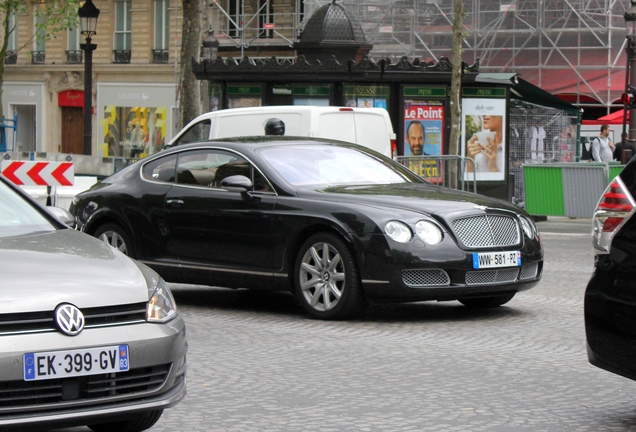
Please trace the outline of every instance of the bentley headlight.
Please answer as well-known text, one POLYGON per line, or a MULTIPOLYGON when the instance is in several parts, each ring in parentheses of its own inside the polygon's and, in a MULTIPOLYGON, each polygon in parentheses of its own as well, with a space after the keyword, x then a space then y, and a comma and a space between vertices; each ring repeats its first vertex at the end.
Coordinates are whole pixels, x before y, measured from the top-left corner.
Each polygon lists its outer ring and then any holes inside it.
POLYGON ((412 235, 411 231, 407 225, 401 222, 397 221, 389 221, 385 226, 385 233, 392 239, 400 243, 406 243, 411 239, 412 235))
POLYGON ((525 217, 524 216, 520 216, 520 220, 522 228, 526 236, 531 239, 535 237, 535 230, 531 221, 525 217))
POLYGON ((431 222, 427 221, 418 221, 415 226, 415 231, 418 237, 426 243, 432 245, 436 245, 442 241, 442 233, 439 227, 435 224, 431 222))
POLYGON ((161 278, 158 282, 156 287, 150 299, 147 304, 146 320, 149 322, 166 322, 174 318, 177 313, 176 303, 166 282, 161 278))

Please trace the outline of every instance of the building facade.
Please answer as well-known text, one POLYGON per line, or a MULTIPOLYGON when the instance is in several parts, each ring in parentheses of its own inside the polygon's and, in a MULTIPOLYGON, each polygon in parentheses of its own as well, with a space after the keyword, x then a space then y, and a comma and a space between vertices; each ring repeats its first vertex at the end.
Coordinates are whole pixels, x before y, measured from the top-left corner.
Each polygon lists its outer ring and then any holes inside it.
POLYGON ((60 32, 51 40, 31 40, 38 10, 45 2, 34 2, 28 12, 15 14, 9 20, 16 25, 16 30, 10 36, 5 66, 2 100, 4 115, 10 126, 12 119, 18 118, 16 129, 7 128, 5 150, 9 152, 59 153, 79 155, 83 154, 83 109, 85 96, 91 98, 92 114, 92 156, 136 157, 153 152, 171 138, 176 127, 177 88, 179 67, 181 28, 181 0, 93 0, 100 12, 96 33, 91 40, 98 47, 93 53, 92 79, 93 85, 90 95, 84 95, 84 53, 79 46, 86 41, 78 28, 60 32))

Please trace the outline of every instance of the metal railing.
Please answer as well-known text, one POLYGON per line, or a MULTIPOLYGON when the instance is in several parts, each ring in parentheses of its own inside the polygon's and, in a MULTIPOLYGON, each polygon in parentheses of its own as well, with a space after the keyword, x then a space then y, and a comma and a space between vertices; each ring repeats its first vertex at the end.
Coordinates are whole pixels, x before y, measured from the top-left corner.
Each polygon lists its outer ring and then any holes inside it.
POLYGON ((470 158, 461 156, 449 155, 441 155, 437 156, 398 156, 396 160, 419 176, 434 184, 454 189, 472 192, 477 192, 477 185, 475 172, 468 172, 468 162, 475 162, 470 158))
POLYGON ((155 63, 169 63, 169 51, 166 49, 153 49, 152 51, 153 57, 151 58, 153 58, 152 62, 155 63))
POLYGON ((131 59, 131 50, 113 50, 113 63, 130 63, 131 59))
POLYGON ((83 62, 83 51, 79 50, 67 50, 66 53, 66 63, 73 64, 79 64, 83 62))
POLYGON ((31 63, 34 64, 44 64, 45 62, 45 51, 31 51, 32 58, 31 59, 31 63))

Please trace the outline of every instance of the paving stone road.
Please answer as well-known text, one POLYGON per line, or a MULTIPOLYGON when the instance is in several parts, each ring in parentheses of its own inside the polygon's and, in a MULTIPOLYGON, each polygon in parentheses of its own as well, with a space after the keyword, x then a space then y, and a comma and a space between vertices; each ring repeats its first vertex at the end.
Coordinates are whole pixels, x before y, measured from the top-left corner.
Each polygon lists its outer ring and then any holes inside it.
MULTIPOLYGON (((190 342, 187 399, 175 408, 166 411, 152 431, 578 431, 636 431, 636 383, 595 368, 587 363, 583 322, 583 291, 592 271, 593 256, 589 234, 590 221, 582 219, 553 218, 539 223, 546 257, 543 279, 538 287, 517 295, 509 304, 492 311, 472 311, 455 302, 402 304, 375 306, 361 318, 350 322, 324 322, 309 319, 291 295, 229 290, 173 284, 174 293, 187 322, 190 342)), ((84 427, 64 431, 87 431, 84 427)))

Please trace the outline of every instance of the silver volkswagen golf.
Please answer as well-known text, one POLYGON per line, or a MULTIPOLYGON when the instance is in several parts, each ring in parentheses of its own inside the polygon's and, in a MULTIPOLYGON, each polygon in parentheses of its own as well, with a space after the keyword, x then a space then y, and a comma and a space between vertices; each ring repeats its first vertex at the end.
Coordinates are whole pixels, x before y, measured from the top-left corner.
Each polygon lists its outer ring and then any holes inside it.
POLYGON ((56 217, 0 175, 0 428, 87 425, 95 431, 142 431, 156 423, 164 409, 178 404, 186 394, 186 328, 167 285, 153 270, 131 259, 105 243, 68 227, 60 221, 71 214, 63 211, 56 217))

